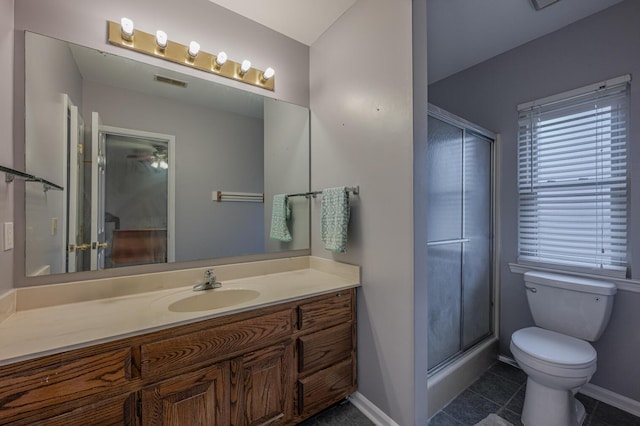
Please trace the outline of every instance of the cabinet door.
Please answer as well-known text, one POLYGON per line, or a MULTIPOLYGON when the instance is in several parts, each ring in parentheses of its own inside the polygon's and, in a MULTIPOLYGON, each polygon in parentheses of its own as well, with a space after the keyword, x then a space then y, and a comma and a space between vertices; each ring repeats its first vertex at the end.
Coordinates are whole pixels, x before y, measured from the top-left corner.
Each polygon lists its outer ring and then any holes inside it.
POLYGON ((293 417, 293 381, 294 377, 293 358, 293 342, 287 342, 250 353, 231 361, 231 413, 231 425, 242 426, 260 425, 265 423, 274 424, 284 424, 293 417))
POLYGON ((170 379, 142 390, 142 424, 146 425, 185 426, 225 426, 229 424, 230 407, 229 378, 229 362, 224 362, 195 372, 182 375, 174 379, 170 379))

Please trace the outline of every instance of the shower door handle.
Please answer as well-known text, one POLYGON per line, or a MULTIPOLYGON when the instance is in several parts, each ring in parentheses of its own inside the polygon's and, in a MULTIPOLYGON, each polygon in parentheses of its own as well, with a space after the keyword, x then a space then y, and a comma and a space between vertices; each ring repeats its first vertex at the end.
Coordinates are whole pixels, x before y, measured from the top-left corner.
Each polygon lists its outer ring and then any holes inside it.
POLYGON ((443 245, 459 243, 465 243, 471 241, 467 238, 461 238, 463 239, 459 239, 443 240, 427 242, 427 247, 434 246, 443 245))

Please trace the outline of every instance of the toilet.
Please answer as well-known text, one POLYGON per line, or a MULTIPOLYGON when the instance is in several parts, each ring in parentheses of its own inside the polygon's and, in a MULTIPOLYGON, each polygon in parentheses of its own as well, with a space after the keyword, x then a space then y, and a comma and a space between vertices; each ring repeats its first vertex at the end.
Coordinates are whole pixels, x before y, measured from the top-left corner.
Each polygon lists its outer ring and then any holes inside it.
POLYGON ((524 276, 527 299, 536 326, 518 330, 512 334, 510 348, 517 363, 528 376, 521 420, 525 426, 581 426, 585 417, 585 407, 574 397, 578 390, 589 381, 596 370, 597 353, 590 343, 597 340, 606 328, 611 314, 616 286, 609 282, 545 272, 526 272, 524 276))

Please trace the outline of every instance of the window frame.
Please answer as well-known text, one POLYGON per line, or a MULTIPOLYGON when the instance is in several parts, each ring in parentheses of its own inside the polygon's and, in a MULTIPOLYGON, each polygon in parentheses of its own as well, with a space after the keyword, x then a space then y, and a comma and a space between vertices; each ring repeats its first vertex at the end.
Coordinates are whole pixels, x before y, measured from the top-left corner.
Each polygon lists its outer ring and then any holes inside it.
MULTIPOLYGON (((517 177, 518 197, 518 265, 562 270, 577 273, 608 276, 618 278, 626 278, 630 272, 629 241, 628 231, 630 214, 629 195, 630 191, 629 166, 629 92, 630 74, 548 97, 518 105, 518 123, 517 154, 518 173, 517 177), (539 226, 539 214, 541 199, 552 194, 563 202, 577 197, 576 187, 584 185, 585 181, 579 182, 583 177, 566 179, 566 184, 562 184, 562 177, 555 181, 550 177, 538 179, 538 171, 561 159, 560 163, 575 160, 589 160, 589 154, 579 153, 581 149, 576 150, 575 156, 567 155, 566 148, 562 148, 558 158, 546 158, 547 163, 541 163, 536 150, 540 150, 537 134, 542 126, 552 126, 551 122, 565 118, 573 123, 582 120, 575 117, 584 117, 589 109, 594 110, 596 119, 586 119, 584 126, 600 127, 593 124, 606 115, 601 105, 594 108, 581 106, 585 98, 596 97, 602 92, 618 90, 623 94, 625 101, 624 110, 614 117, 624 117, 628 120, 624 125, 624 142, 622 150, 626 161, 624 168, 624 203, 616 201, 616 207, 624 205, 624 243, 615 247, 624 248, 624 258, 619 253, 617 257, 610 255, 593 255, 593 262, 575 261, 568 260, 568 245, 560 243, 567 259, 553 260, 553 254, 545 254, 541 248, 537 256, 532 242, 561 222, 550 221, 551 225, 539 226), (558 192, 571 192, 564 199, 552 189, 545 192, 545 183, 554 186, 558 192), (534 219, 523 224, 523 211, 534 212, 534 219), (540 117, 540 111, 548 115, 545 122, 533 123, 533 117, 540 117), (528 231, 534 232, 534 237, 522 237, 528 231), (556 111, 561 107, 568 108, 567 112, 556 111)), ((605 179, 598 175, 608 161, 598 160, 603 166, 594 170, 592 181, 587 180, 588 196, 595 200, 602 196, 598 191, 605 179)), ((608 221, 595 220, 600 230, 610 227, 617 222, 612 219, 608 221)), ((579 142, 589 144, 594 153, 594 161, 601 154, 592 146, 597 146, 599 139, 595 137, 593 142, 579 142)), ((611 136, 614 132, 610 130, 604 148, 611 150, 615 144, 611 136)), ((553 247, 553 238, 546 240, 544 236, 540 247, 553 247)), ((606 204, 606 200, 599 199, 594 205, 594 211, 606 204)), ((553 141, 553 131, 547 133, 552 142, 565 142, 561 137, 553 141)), ((606 237, 619 233, 610 229, 606 237)), ((594 244, 594 251, 605 246, 594 244)), ((589 216, 593 219, 599 214, 595 212, 589 216)), ((614 196, 612 191, 609 196, 609 200, 613 200, 614 196)), ((563 172, 556 172, 557 179, 563 172)))

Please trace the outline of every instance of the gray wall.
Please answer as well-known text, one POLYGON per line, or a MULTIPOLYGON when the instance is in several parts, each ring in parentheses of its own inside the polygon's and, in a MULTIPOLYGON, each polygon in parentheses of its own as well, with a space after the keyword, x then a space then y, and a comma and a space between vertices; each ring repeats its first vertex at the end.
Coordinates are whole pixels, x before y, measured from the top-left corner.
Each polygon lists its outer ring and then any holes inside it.
MULTIPOLYGON (((26 39, 25 71, 27 80, 31 83, 25 89, 25 107, 30 116, 25 120, 25 171, 48 180, 67 189, 66 172, 64 165, 67 149, 65 137, 66 131, 65 108, 62 95, 66 94, 74 105, 81 111, 82 107, 82 78, 67 44, 60 41, 27 34, 26 39), (47 67, 42 67, 41 63, 46 63, 47 67)), ((66 271, 64 248, 66 242, 65 215, 66 191, 51 190, 44 193, 42 185, 28 182, 25 187, 26 233, 26 255, 25 270, 28 275, 33 275, 43 267, 49 266, 52 274, 66 271), (54 234, 51 229, 51 223, 54 218, 58 220, 58 231, 54 234)))
MULTIPOLYGON (((0 165, 11 167, 13 163, 13 74, 13 64, 14 38, 13 31, 14 21, 13 16, 14 0, 0 0, 0 73, 3 77, 0 81, 0 165)), ((0 295, 13 287, 13 265, 14 251, 4 251, 4 246, 0 244, 0 291, 0 295)), ((4 177, 0 175, 0 226, 6 222, 13 222, 13 190, 14 184, 5 184, 4 177)), ((4 230, 3 225, 0 230, 0 237, 4 238, 4 230)))
MULTIPOLYGON (((500 183, 501 253, 500 264, 501 286, 501 310, 500 353, 510 356, 509 348, 510 336, 515 330, 532 325, 521 275, 509 272, 508 263, 517 260, 517 104, 536 99, 628 73, 640 76, 640 24, 640 1, 628 0, 615 6, 434 84, 429 87, 430 102, 462 117, 501 134, 500 183)), ((626 291, 618 291, 611 321, 602 338, 594 345, 598 352, 598 370, 592 379, 592 383, 638 401, 640 397, 638 354, 640 350, 640 334, 637 329, 640 322, 640 294, 626 291)), ((631 185, 629 238, 632 274, 636 279, 640 278, 640 224, 640 185, 631 185)), ((634 81, 631 85, 631 99, 630 166, 631 182, 638 182, 640 173, 640 151, 636 143, 640 135, 640 109, 635 105, 640 99, 640 82, 634 81)))
POLYGON ((285 193, 289 194, 307 192, 310 162, 309 157, 309 125, 310 118, 308 109, 271 99, 264 99, 264 193, 265 197, 264 214, 264 235, 265 252, 274 252, 288 250, 310 249, 309 219, 309 201, 304 197, 290 197, 291 218, 288 224, 292 239, 289 243, 270 239, 271 220, 273 201, 273 196, 280 193, 285 193))
POLYGON ((176 136, 175 243, 176 261, 181 261, 259 253, 263 252, 264 240, 264 229, 263 225, 264 207, 263 203, 218 202, 211 199, 213 190, 248 192, 263 192, 263 120, 259 119, 174 101, 166 98, 138 93, 93 82, 84 82, 84 117, 90 117, 92 111, 98 111, 104 125, 172 135, 176 136))
MULTIPOLYGON (((414 390, 414 374, 426 379, 426 368, 422 373, 414 370, 413 193, 412 72, 412 2, 408 0, 366 0, 357 2, 311 46, 310 79, 312 122, 312 189, 360 184, 360 196, 352 197, 348 247, 346 254, 333 254, 325 250, 319 236, 320 198, 312 203, 312 254, 362 266, 362 284, 358 299, 358 377, 359 391, 400 425, 423 424, 426 418, 413 412, 426 408, 426 394, 414 390)), ((419 323, 415 333, 427 332, 419 323)))

